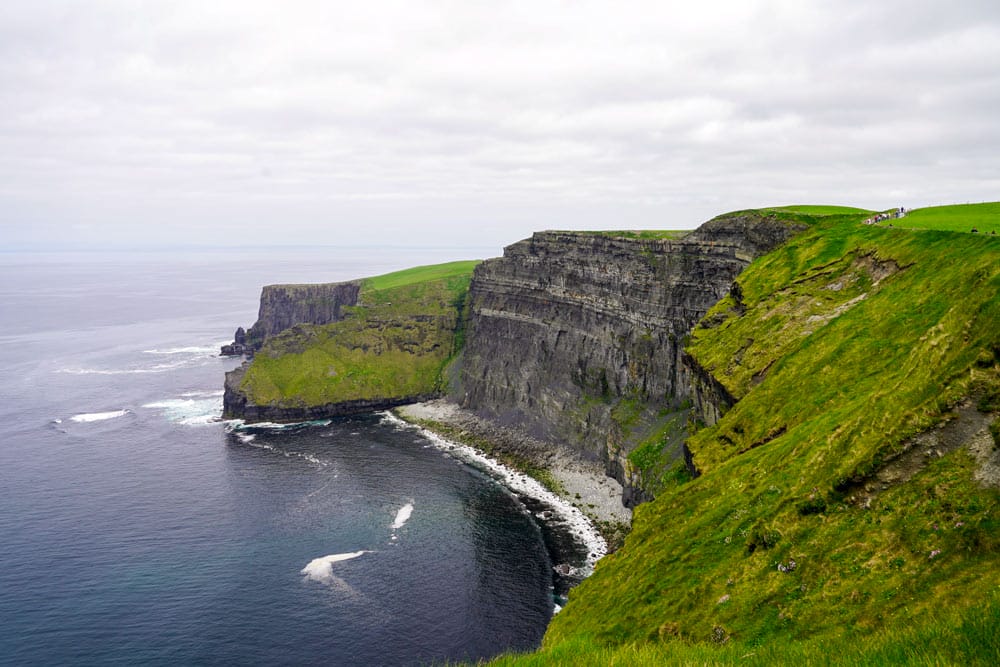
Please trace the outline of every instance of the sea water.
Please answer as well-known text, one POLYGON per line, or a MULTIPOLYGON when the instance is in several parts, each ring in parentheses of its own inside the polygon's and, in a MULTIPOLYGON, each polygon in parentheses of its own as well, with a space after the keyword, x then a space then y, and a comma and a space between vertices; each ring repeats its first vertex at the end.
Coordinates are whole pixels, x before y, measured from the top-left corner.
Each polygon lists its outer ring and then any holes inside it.
POLYGON ((0 662, 15 664, 253 664, 401 665, 485 657, 537 646, 553 610, 552 567, 537 520, 506 487, 412 428, 379 414, 292 426, 250 426, 220 421, 223 374, 239 362, 218 357, 218 347, 255 318, 260 287, 266 283, 335 281, 438 261, 495 254, 487 250, 317 250, 305 251, 0 255, 0 662))

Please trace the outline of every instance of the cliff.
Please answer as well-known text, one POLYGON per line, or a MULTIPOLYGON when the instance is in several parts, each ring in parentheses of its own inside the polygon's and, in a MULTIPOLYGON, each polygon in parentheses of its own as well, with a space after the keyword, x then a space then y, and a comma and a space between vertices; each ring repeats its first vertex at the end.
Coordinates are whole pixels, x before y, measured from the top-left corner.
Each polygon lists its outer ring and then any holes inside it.
POLYGON ((464 302, 475 261, 416 268, 353 282, 324 285, 269 286, 263 289, 260 317, 246 336, 258 350, 253 359, 225 376, 224 417, 255 421, 296 422, 373 411, 442 395, 445 369, 460 347, 464 321, 464 302))
POLYGON ((655 434, 667 449, 659 458, 674 459, 680 456, 688 378, 680 369, 683 339, 708 309, 728 293, 733 280, 755 257, 775 247, 806 226, 803 222, 755 212, 743 212, 717 218, 682 238, 646 238, 634 233, 544 232, 505 248, 504 257, 485 261, 476 269, 470 290, 470 321, 455 400, 485 417, 522 428, 535 437, 552 442, 569 443, 587 457, 604 461, 607 471, 625 485, 629 505, 650 498, 651 478, 644 483, 629 454, 639 443, 655 434))
POLYGON ((1000 473, 1000 240, 967 233, 865 226, 862 215, 829 216, 751 264, 691 332, 677 384, 693 387, 698 423, 686 441, 691 464, 701 475, 673 479, 634 513, 633 528, 622 549, 602 561, 594 574, 571 593, 569 604, 553 620, 537 663, 574 656, 567 664, 640 661, 644 664, 728 663, 785 664, 976 664, 1000 656, 1000 567, 1000 473))
POLYGON ((361 287, 361 280, 338 283, 294 285, 269 285, 262 289, 258 318, 254 325, 246 332, 246 344, 253 350, 259 349, 267 338, 282 332, 297 324, 325 325, 342 320, 344 307, 357 305, 361 287))

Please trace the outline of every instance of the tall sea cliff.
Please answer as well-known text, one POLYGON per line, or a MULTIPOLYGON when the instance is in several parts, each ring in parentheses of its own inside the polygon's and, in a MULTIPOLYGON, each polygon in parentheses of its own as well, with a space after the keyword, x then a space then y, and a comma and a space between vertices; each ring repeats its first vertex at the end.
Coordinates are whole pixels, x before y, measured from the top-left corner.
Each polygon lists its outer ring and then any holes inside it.
POLYGON ((503 257, 484 262, 476 269, 471 286, 469 324, 460 377, 452 395, 464 406, 501 423, 521 427, 535 437, 577 448, 583 455, 604 461, 607 472, 625 485, 628 505, 649 498, 638 471, 627 458, 637 444, 672 423, 669 458, 679 457, 689 395, 688 374, 681 367, 684 338, 712 305, 728 293, 734 279, 757 256, 779 245, 805 226, 769 216, 749 213, 720 216, 681 238, 648 238, 629 233, 543 232, 506 248, 503 257))

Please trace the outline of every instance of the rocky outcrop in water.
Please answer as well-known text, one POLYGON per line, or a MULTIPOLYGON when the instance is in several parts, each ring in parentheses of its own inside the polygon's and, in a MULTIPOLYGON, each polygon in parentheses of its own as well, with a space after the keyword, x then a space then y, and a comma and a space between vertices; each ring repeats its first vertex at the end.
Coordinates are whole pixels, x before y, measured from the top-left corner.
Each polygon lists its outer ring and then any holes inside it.
POLYGON ((234 342, 221 346, 221 356, 240 356, 248 353, 253 354, 246 342, 246 333, 243 327, 238 327, 234 334, 234 342))
POLYGON ((690 373, 681 371, 681 353, 685 336, 712 305, 727 294, 734 279, 755 257, 783 243, 801 227, 758 214, 737 214, 714 219, 687 236, 677 240, 637 238, 633 235, 572 232, 543 232, 506 248, 503 257, 484 262, 476 269, 470 291, 470 317, 456 401, 487 418, 522 428, 541 440, 574 444, 583 456, 604 461, 608 473, 623 483, 633 504, 647 498, 634 484, 627 455, 634 446, 656 428, 659 416, 682 407, 691 393, 690 373))

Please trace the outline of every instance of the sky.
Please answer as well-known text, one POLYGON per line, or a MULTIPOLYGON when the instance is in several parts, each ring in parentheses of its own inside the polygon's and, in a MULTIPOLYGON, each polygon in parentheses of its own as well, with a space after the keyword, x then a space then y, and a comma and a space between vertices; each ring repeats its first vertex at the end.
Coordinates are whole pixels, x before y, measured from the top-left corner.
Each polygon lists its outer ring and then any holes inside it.
POLYGON ((725 211, 784 204, 823 203, 882 208, 1000 200, 1000 1, 783 0, 615 2, 337 1, 165 0, 161 2, 6 0, 0 6, 0 249, 279 245, 503 246, 543 229, 689 229, 725 211))

